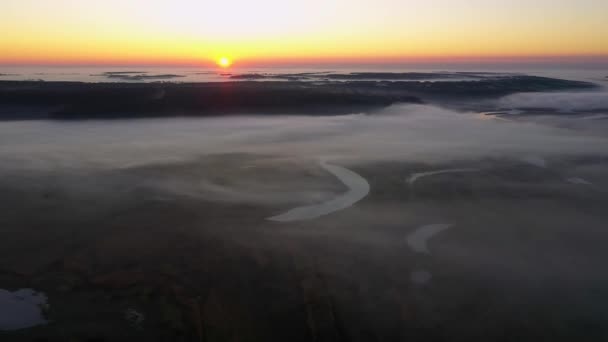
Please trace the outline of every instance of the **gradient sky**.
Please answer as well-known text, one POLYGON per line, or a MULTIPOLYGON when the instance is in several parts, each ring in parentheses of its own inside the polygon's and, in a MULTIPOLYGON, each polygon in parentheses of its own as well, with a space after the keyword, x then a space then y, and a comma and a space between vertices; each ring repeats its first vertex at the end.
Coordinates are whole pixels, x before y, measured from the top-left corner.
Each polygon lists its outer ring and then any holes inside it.
POLYGON ((608 0, 428 0, 420 1, 398 0, 257 0, 205 1, 183 0, 0 0, 0 63, 25 64, 204 64, 226 55, 239 63, 273 63, 329 61, 454 61, 476 59, 523 59, 547 56, 573 58, 584 56, 608 57, 608 0))

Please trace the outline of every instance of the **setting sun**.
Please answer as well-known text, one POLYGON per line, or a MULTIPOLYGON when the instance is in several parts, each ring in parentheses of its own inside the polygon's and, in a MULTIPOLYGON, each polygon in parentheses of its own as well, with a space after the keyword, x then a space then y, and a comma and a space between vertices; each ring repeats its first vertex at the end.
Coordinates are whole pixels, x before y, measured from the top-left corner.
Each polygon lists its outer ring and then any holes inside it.
POLYGON ((218 61, 218 65, 225 68, 230 66, 232 63, 232 62, 229 58, 225 57, 221 57, 218 61))

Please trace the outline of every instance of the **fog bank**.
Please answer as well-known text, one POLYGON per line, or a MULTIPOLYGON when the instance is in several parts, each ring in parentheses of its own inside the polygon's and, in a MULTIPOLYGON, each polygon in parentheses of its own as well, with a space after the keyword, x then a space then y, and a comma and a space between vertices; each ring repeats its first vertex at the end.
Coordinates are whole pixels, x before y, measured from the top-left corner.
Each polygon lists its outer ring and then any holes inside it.
POLYGON ((126 168, 158 163, 174 163, 193 159, 203 155, 227 153, 249 153, 274 155, 294 159, 308 159, 329 156, 334 160, 361 162, 389 160, 432 162, 499 156, 520 157, 524 154, 545 157, 560 155, 595 154, 605 155, 608 150, 608 139, 601 136, 590 136, 584 132, 554 127, 546 123, 508 122, 472 113, 462 113, 428 105, 397 105, 370 115, 360 114, 329 117, 284 116, 272 117, 238 117, 193 119, 187 118, 65 122, 43 121, 24 121, 6 122, 0 125, 0 158, 3 168, 48 168, 67 167, 126 168))

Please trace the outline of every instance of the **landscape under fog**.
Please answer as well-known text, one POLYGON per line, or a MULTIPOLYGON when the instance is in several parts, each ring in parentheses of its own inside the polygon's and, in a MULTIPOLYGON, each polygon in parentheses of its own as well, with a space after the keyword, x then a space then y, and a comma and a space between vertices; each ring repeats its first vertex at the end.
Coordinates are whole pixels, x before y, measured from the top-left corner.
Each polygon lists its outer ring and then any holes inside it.
POLYGON ((608 212, 608 79, 599 71, 569 78, 506 72, 344 72, 211 74, 210 80, 177 80, 171 74, 188 78, 195 74, 108 71, 37 82, 14 74, 0 81, 0 201, 0 339, 29 341, 33 339, 93 341, 114 340, 257 341, 540 341, 599 341, 607 338, 608 274, 605 270, 608 212))

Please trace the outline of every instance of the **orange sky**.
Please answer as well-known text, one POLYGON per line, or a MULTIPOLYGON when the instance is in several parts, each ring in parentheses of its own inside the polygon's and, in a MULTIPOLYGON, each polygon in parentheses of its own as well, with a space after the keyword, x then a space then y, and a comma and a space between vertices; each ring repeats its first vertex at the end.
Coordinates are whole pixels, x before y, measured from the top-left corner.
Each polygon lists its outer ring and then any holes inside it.
POLYGON ((283 64, 290 63, 433 62, 538 60, 544 56, 567 60, 580 60, 592 55, 598 60, 605 60, 608 55, 608 0, 538 0, 534 1, 512 0, 428 0, 424 1, 390 0, 359 1, 335 0, 280 1, 274 0, 215 2, 188 0, 163 1, 159 0, 101 0, 2 0, 0 7, 2 18, 0 22, 0 63, 31 64, 210 64, 222 56, 230 57, 238 64, 283 64))

